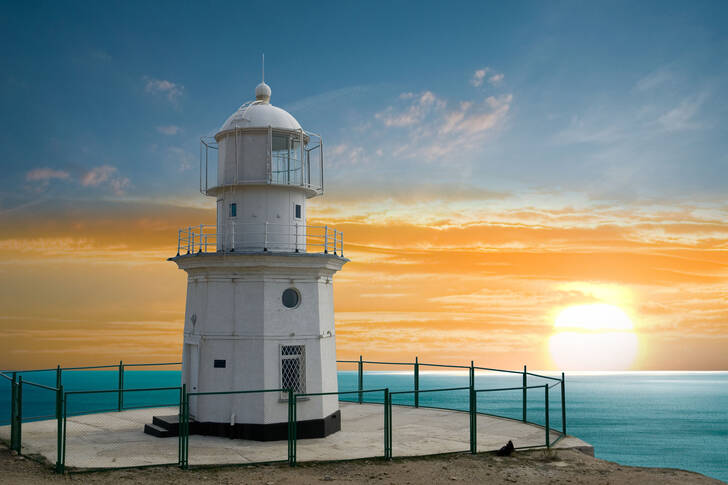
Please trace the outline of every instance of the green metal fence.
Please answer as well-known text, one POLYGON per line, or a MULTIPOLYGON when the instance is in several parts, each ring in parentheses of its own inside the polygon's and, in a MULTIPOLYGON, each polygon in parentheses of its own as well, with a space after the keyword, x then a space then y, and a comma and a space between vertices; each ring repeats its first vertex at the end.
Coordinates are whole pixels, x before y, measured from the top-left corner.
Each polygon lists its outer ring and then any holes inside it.
MULTIPOLYGON (((179 387, 125 388, 125 371, 129 368, 175 366, 181 363, 125 364, 121 362, 116 365, 27 370, 21 371, 0 371, 0 378, 10 383, 10 426, 9 441, 10 449, 23 454, 23 423, 31 420, 54 419, 56 445, 55 471, 62 474, 66 468, 66 458, 69 440, 67 431, 70 417, 89 416, 112 412, 130 412, 141 407, 162 407, 175 409, 178 416, 177 459, 153 464, 173 464, 184 469, 189 468, 190 431, 190 397, 198 399, 203 396, 242 395, 276 392, 288 394, 287 458, 256 462, 246 461, 231 464, 285 462, 294 467, 298 461, 297 453, 298 443, 297 419, 299 400, 317 396, 336 395, 341 402, 343 396, 355 396, 355 402, 363 404, 365 395, 382 393, 382 433, 383 453, 368 456, 389 459, 393 457, 392 445, 393 441, 392 406, 427 407, 421 403, 420 395, 427 393, 468 391, 469 448, 461 452, 478 453, 478 415, 510 419, 514 418, 478 411, 478 394, 520 391, 522 398, 522 416, 517 420, 531 424, 537 424, 528 420, 528 403, 534 401, 533 395, 542 389, 545 414, 543 445, 517 447, 517 449, 533 447, 551 447, 566 435, 566 405, 564 372, 560 378, 528 372, 526 366, 520 371, 479 367, 471 361, 470 366, 423 363, 416 356, 414 362, 390 362, 366 361, 360 356, 359 360, 339 360, 338 364, 355 364, 357 369, 357 389, 349 391, 299 394, 283 389, 268 389, 210 392, 188 392, 184 385, 179 387), (365 385, 365 366, 412 367, 412 389, 392 391, 387 386, 368 390, 365 385), (64 390, 63 380, 64 372, 91 369, 119 369, 115 387, 106 389, 80 390, 64 390), (466 371, 469 379, 468 386, 444 388, 421 389, 420 368, 443 369, 457 369, 466 371), (23 387, 30 387, 53 393, 54 414, 30 416, 23 414, 23 387), (494 372, 520 376, 522 386, 477 389, 476 384, 476 372, 494 372), (160 402, 154 405, 134 406, 125 401, 124 396, 172 390, 177 395, 176 402, 160 402), (116 395, 115 404, 110 408, 98 409, 81 406, 74 411, 73 402, 91 402, 91 395, 116 395), (551 428, 550 392, 555 387, 559 387, 561 410, 561 430, 551 428), (55 370, 56 386, 50 386, 24 379, 23 374, 55 370), (413 395, 413 403, 394 404, 392 399, 399 395, 413 395), (550 384, 529 384, 529 377, 548 380, 550 384), (551 439, 552 433, 556 433, 556 439, 551 439)), ((135 463, 126 466, 138 467, 144 465, 135 463)))

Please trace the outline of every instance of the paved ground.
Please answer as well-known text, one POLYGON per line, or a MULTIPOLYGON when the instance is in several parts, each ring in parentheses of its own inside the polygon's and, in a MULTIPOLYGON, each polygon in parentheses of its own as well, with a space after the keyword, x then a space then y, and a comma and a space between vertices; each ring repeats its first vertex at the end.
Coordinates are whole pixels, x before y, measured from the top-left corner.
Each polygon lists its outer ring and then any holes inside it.
MULTIPOLYGON (((66 467, 85 468, 135 466, 177 462, 178 438, 157 438, 143 433, 144 424, 150 423, 153 415, 167 415, 177 413, 176 408, 154 408, 71 417, 67 421, 66 467)), ((398 457, 464 451, 469 449, 469 415, 464 412, 394 406, 392 412, 393 456, 398 457)), ((298 440, 297 461, 353 459, 383 455, 383 405, 341 403, 342 430, 324 439, 298 440)), ((287 442, 260 442, 194 435, 189 438, 189 464, 219 464, 285 460, 287 456, 287 442)), ((510 439, 518 447, 544 445, 546 431, 541 427, 511 420, 478 415, 478 451, 490 451, 498 449, 510 439)), ((51 462, 56 462, 56 420, 23 423, 23 453, 42 455, 51 462)), ((556 443, 558 448, 582 448, 589 452, 592 447, 578 438, 568 437, 556 443)), ((0 427, 0 439, 9 440, 9 426, 0 427)), ((552 431, 551 440, 556 439, 558 434, 552 431)))

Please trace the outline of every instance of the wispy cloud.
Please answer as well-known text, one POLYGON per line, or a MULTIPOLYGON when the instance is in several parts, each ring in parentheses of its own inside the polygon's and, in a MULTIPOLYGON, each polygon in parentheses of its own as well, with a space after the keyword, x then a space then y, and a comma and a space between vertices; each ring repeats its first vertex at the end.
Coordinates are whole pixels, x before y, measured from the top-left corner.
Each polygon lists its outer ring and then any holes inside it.
POLYGON ((504 74, 502 73, 498 73, 489 77, 489 82, 494 85, 500 83, 504 78, 504 74))
POLYGON ((417 94, 409 92, 400 95, 400 99, 407 100, 412 100, 411 104, 403 111, 395 109, 393 106, 389 106, 383 111, 376 114, 375 118, 381 120, 387 127, 400 127, 412 125, 420 122, 426 117, 428 113, 434 109, 444 108, 446 104, 443 100, 439 99, 430 91, 417 94))
POLYGON ((486 80, 493 85, 499 84, 504 78, 504 73, 496 73, 489 67, 485 67, 475 71, 469 83, 475 87, 479 87, 483 85, 486 80))
POLYGON ((638 91, 647 91, 655 88, 673 79, 673 74, 664 67, 653 72, 638 80, 634 88, 638 91))
POLYGON ((80 180, 81 185, 85 187, 96 187, 107 184, 116 195, 123 195, 130 185, 130 180, 126 177, 119 176, 117 168, 110 165, 104 165, 95 167, 84 173, 80 180))
POLYGON ((378 113, 374 116, 387 127, 407 130, 407 136, 397 138, 408 141, 389 151, 393 156, 402 158, 415 157, 431 160, 457 151, 464 152, 480 146, 486 135, 501 126, 506 118, 513 100, 512 94, 505 94, 497 97, 490 96, 482 100, 462 101, 453 108, 449 108, 449 103, 429 90, 421 93, 404 93, 399 96, 399 106, 388 106, 384 111, 378 113))
POLYGON ((707 96, 703 93, 683 100, 679 105, 665 113, 658 118, 658 122, 666 131, 679 131, 691 129, 696 129, 702 127, 699 122, 694 120, 707 96))
POLYGON ((156 128, 158 132, 167 135, 175 135, 180 131, 180 127, 179 127, 175 125, 164 125, 160 126, 157 126, 156 128))
POLYGON ((51 181, 56 180, 68 180, 71 178, 70 173, 64 170, 59 170, 48 168, 38 168, 27 172, 25 177, 26 181, 32 183, 34 191, 42 191, 47 188, 51 181))
POLYGON ((49 168, 39 168, 30 171, 26 173, 26 181, 36 181, 47 182, 54 179, 64 180, 68 180, 70 176, 69 172, 62 170, 57 170, 49 168))
POLYGON ((158 94, 166 96, 169 101, 176 104, 178 100, 178 98, 182 96, 184 90, 184 86, 167 80, 163 80, 146 77, 144 79, 146 82, 145 91, 152 94, 158 94))

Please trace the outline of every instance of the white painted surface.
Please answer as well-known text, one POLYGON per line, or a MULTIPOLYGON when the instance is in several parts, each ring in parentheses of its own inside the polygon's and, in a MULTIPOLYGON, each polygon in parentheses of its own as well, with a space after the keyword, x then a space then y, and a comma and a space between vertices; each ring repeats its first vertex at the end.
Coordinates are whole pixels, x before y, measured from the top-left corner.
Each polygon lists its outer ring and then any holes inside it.
MULTIPOLYGON (((332 277, 348 261, 338 254, 307 254, 306 199, 320 194, 323 186, 322 170, 319 190, 310 187, 308 177, 310 168, 303 164, 306 143, 312 139, 289 113, 269 104, 270 88, 262 83, 256 89, 257 101, 243 105, 225 123, 215 137, 218 148, 217 186, 204 192, 217 198, 216 252, 208 252, 208 242, 201 237, 197 242, 198 253, 192 247, 189 254, 172 258, 188 275, 187 297, 184 334, 183 380, 189 391, 211 392, 272 389, 281 389, 281 345, 305 345, 305 391, 309 393, 338 391, 336 368, 332 277), (287 309, 282 302, 282 292, 293 287, 300 293, 300 305, 287 309), (213 367, 215 360, 225 360, 224 368, 213 367), (296 206, 300 206, 300 217, 296 217, 296 206)), ((228 423, 234 418, 237 423, 279 423, 287 421, 287 404, 279 392, 245 395, 241 394, 190 397, 191 412, 198 421, 228 423)), ((298 420, 321 419, 338 410, 338 396, 318 396, 302 400, 298 408, 298 420)), ((326 228, 321 246, 323 252, 328 251, 328 232, 326 228)))
MULTIPOLYGON (((185 348, 199 348, 198 392, 208 392, 280 388, 280 345, 305 345, 306 393, 333 392, 338 390, 335 356, 335 336, 333 302, 333 276, 348 260, 332 255, 293 253, 250 254, 210 253, 174 258, 178 265, 188 272, 188 288, 184 335, 185 348), (287 309, 282 303, 282 292, 288 288, 295 288, 301 295, 300 305, 287 309), (215 368, 213 364, 217 359, 226 361, 226 368, 215 368)), ((191 399, 191 409, 198 421, 229 422, 232 413, 240 423, 275 423, 287 421, 287 405, 279 392, 241 396, 210 396, 191 399)), ((301 402, 298 409, 298 420, 320 419, 338 410, 337 396, 318 396, 301 402)), ((194 384, 193 366, 185 362, 184 382, 190 390, 194 384)), ((193 354, 185 354, 184 359, 190 359, 193 354)))

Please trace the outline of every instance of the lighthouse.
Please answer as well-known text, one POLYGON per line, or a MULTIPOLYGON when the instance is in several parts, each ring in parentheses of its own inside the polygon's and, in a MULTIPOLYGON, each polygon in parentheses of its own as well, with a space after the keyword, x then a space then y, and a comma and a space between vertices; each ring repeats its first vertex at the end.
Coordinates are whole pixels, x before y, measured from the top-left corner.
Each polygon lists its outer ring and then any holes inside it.
MULTIPOLYGON (((324 193, 323 141, 320 136, 304 130, 291 114, 271 104, 271 89, 264 81, 255 88, 255 101, 244 103, 212 136, 201 138, 200 189, 204 195, 215 198, 217 205, 216 226, 198 225, 179 230, 177 256, 169 258, 187 273, 182 379, 190 395, 191 432, 265 441, 287 439, 288 393, 279 391, 248 394, 194 395, 207 392, 289 389, 298 395, 338 391, 333 298, 333 277, 345 263, 342 233, 331 227, 307 225, 307 201, 324 193)), ((341 429, 340 414, 337 395, 304 397, 297 402, 298 437, 305 438, 324 437, 341 429)))

